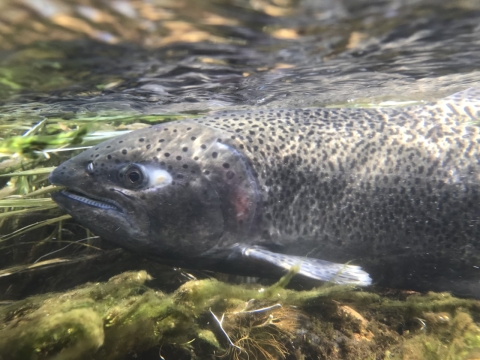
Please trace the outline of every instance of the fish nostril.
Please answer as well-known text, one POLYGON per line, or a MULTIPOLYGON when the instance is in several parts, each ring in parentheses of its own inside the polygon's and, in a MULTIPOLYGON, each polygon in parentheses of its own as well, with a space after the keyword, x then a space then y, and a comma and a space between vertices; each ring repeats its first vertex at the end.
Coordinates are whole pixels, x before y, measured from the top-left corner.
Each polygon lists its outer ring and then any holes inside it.
POLYGON ((91 174, 94 173, 94 163, 92 162, 90 162, 87 164, 86 171, 91 174))

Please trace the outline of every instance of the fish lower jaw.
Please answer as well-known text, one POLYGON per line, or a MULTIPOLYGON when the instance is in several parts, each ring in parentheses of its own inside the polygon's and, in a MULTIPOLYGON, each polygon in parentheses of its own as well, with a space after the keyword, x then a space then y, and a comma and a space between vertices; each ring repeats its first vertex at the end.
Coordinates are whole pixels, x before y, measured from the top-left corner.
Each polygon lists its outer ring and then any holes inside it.
POLYGON ((123 212, 122 208, 114 201, 109 199, 103 199, 95 198, 89 195, 84 194, 77 191, 67 189, 60 191, 60 194, 72 200, 94 207, 107 210, 114 210, 119 212, 123 212))

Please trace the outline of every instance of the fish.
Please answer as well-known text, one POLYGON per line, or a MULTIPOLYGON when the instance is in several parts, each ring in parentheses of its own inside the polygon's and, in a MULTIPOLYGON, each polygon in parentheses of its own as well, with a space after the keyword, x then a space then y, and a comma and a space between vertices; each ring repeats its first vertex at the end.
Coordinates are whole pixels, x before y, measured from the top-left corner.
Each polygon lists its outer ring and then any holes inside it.
POLYGON ((460 295, 480 297, 480 142, 478 122, 480 118, 480 88, 472 87, 435 102, 408 107, 388 108, 333 108, 226 110, 196 118, 155 125, 104 141, 58 166, 49 176, 50 183, 65 187, 52 195, 53 200, 79 223, 109 242, 150 259, 173 266, 259 277, 278 276, 295 266, 298 276, 316 280, 361 286, 373 285, 418 290, 450 291, 460 295))

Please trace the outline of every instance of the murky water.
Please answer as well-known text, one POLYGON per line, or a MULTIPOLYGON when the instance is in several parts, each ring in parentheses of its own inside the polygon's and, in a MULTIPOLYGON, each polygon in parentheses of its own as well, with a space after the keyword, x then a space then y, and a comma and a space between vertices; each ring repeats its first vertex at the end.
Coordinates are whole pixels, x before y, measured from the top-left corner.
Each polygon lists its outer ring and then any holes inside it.
POLYGON ((61 1, 4 1, 0 14, 0 100, 4 105, 26 106, 35 103, 36 111, 66 111, 118 109, 152 113, 206 111, 219 108, 244 106, 301 107, 346 102, 353 99, 386 100, 418 100, 431 99, 466 87, 480 80, 478 67, 480 56, 480 5, 475 1, 291 1, 287 0, 265 1, 61 1))
MULTIPOLYGON (((480 3, 476 0, 249 0, 104 0, 5 0, 0 3, 0 174, 46 166, 44 173, 0 179, 0 201, 33 191, 45 185, 49 166, 54 166, 75 152, 43 152, 47 137, 64 133, 74 138, 86 123, 90 134, 77 143, 74 139, 56 146, 84 147, 125 130, 138 128, 172 115, 189 115, 217 110, 264 107, 367 106, 408 104, 433 100, 480 83, 480 3), (32 145, 9 141, 24 134, 45 136, 32 145), (102 131, 93 133, 92 126, 102 131)), ((122 271, 141 268, 157 275, 152 288, 172 291, 187 280, 189 274, 158 269, 156 264, 111 249, 93 237, 84 248, 77 243, 91 234, 72 222, 60 222, 14 237, 0 238, 3 254, 0 260, 0 300, 10 302, 34 294, 65 290, 88 281, 104 281, 122 271), (32 265, 63 256, 79 257, 71 265, 45 264, 45 271, 25 272, 21 266, 32 265), (99 246, 105 251, 98 256, 99 246)), ((419 309, 414 318, 409 307, 395 320, 381 320, 375 334, 377 343, 374 352, 380 354, 395 342, 388 340, 381 346, 377 332, 384 324, 396 326, 387 333, 392 339, 404 332, 419 330, 417 318, 425 315, 419 309)), ((50 208, 53 213, 40 212, 8 221, 0 211, 0 237, 37 221, 63 215, 50 208)), ((352 354, 337 345, 340 324, 327 347, 332 354, 352 354)), ((337 325, 345 318, 323 309, 316 310, 318 315, 337 325)), ((329 358, 312 348, 309 358, 329 358)), ((433 296, 429 301, 442 301, 447 308, 452 300, 433 296)), ((157 349, 146 358, 158 358, 157 349)), ((353 301, 344 294, 344 304, 353 301)), ((332 309, 338 305, 335 301, 328 303, 332 309)), ((365 327, 361 336, 370 337, 365 327)), ((24 208, 11 206, 8 211, 24 208)), ((424 312, 431 305, 421 305, 424 312)), ((427 312, 433 320, 435 313, 427 312)))

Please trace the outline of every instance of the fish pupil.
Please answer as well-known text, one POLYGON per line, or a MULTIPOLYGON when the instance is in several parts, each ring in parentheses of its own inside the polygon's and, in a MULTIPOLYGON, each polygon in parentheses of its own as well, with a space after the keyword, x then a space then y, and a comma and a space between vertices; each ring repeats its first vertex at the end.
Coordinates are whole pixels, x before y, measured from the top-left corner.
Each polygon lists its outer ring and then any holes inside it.
POLYGON ((135 170, 133 170, 127 175, 129 180, 133 183, 137 183, 138 182, 141 180, 141 176, 139 172, 135 170))

